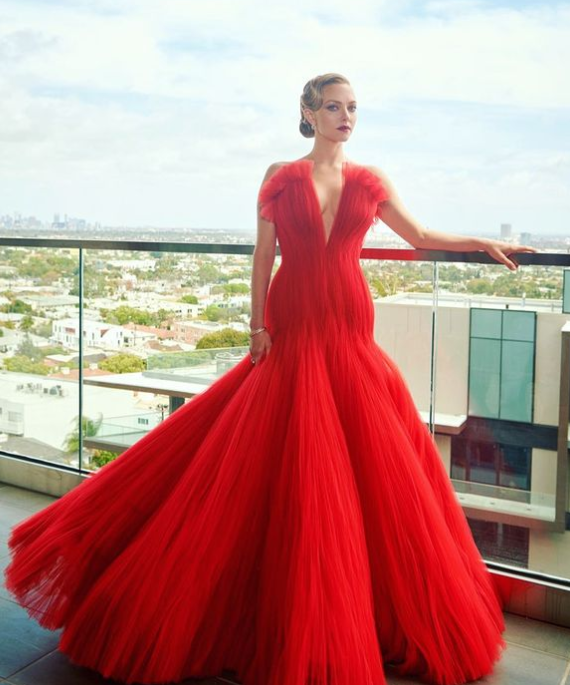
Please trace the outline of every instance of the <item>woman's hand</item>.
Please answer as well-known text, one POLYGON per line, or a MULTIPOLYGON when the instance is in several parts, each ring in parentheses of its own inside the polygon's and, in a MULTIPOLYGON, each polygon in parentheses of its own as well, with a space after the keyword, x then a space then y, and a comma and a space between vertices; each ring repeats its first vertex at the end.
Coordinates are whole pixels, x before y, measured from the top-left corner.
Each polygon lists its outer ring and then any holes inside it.
POLYGON ((524 245, 514 245, 508 242, 496 240, 435 231, 423 226, 406 210, 393 185, 382 170, 375 166, 365 167, 378 177, 387 192, 388 199, 378 204, 378 214, 384 223, 413 247, 426 250, 477 251, 482 250, 487 252, 494 259, 508 267, 511 271, 517 271, 519 264, 514 260, 509 259, 507 255, 519 252, 540 252, 535 248, 524 245))
POLYGON ((519 265, 516 261, 509 259, 507 255, 519 252, 539 252, 536 248, 524 245, 514 245, 508 242, 489 239, 482 239, 481 241, 483 250, 496 260, 504 264, 513 271, 517 270, 519 265))
POLYGON ((252 363, 257 364, 269 353, 272 342, 268 331, 264 330, 254 335, 250 338, 250 352, 252 363))

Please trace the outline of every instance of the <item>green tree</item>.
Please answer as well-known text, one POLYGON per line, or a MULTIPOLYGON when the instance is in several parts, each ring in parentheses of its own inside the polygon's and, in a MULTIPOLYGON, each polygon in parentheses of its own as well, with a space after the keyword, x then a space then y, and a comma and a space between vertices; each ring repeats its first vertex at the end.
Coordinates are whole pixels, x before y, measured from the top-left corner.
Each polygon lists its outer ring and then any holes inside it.
MULTIPOLYGON (((77 415, 73 420, 74 426, 64 439, 63 446, 64 451, 68 454, 76 454, 79 450, 79 418, 77 415)), ((83 437, 87 438, 96 436, 102 423, 103 415, 101 413, 97 419, 91 419, 84 415, 81 423, 82 427, 83 437)))
MULTIPOLYGON (((116 292, 117 286, 117 279, 111 279, 106 271, 101 271, 94 268, 85 269, 83 283, 84 297, 88 298, 99 297, 103 297, 112 293, 116 292)), ((79 296, 79 273, 77 269, 73 276, 72 281, 72 286, 69 291, 69 295, 79 296)))
POLYGON ((116 459, 119 455, 111 451, 95 449, 90 459, 90 465, 100 468, 112 461, 116 459))
POLYGON ((33 361, 26 356, 16 355, 12 357, 4 359, 4 367, 7 371, 41 375, 48 375, 50 370, 49 367, 42 362, 33 361))
POLYGON ((112 310, 100 309, 100 313, 103 319, 106 323, 110 323, 118 325, 124 325, 128 323, 133 323, 139 325, 152 325, 153 317, 151 313, 144 311, 126 305, 122 305, 112 310))
POLYGON ((209 283, 216 283, 222 280, 219 270, 215 264, 209 261, 205 261, 201 263, 195 276, 199 285, 205 285, 209 283))
POLYGON ((475 278, 467 281, 467 292, 474 294, 486 294, 490 295, 493 294, 494 288, 493 284, 488 280, 484 278, 475 278))
POLYGON ((218 293, 222 293, 226 296, 237 294, 246 294, 250 291, 250 287, 246 284, 240 283, 221 283, 216 285, 211 288, 211 293, 214 294, 218 293))
POLYGON ((22 260, 18 260, 17 267, 19 276, 23 278, 32 278, 48 284, 52 279, 56 280, 61 277, 71 277, 77 268, 77 261, 66 255, 62 255, 60 250, 41 250, 34 254, 29 254, 22 260))
POLYGON ((190 294, 186 294, 188 295, 183 295, 180 299, 180 301, 185 303, 192 304, 198 304, 198 299, 196 295, 190 294))
POLYGON ((227 308, 223 308, 213 304, 207 306, 200 317, 210 321, 227 321, 230 314, 227 308))
POLYGON ((385 274, 378 278, 373 278, 370 280, 370 284, 376 291, 379 297, 385 297, 396 294, 400 290, 404 288, 400 278, 397 274, 385 274))
POLYGON ((250 292, 250 286, 245 283, 229 283, 224 285, 224 288, 228 294, 246 294, 250 292))
POLYGON ((19 345, 16 351, 16 355, 21 355, 26 357, 32 361, 38 361, 44 359, 44 353, 38 347, 33 344, 29 335, 26 335, 25 337, 19 345))
POLYGON ((25 314, 30 313, 34 310, 30 305, 26 303, 21 300, 16 298, 7 304, 4 304, 1 309, 2 311, 10 313, 14 313, 25 314))
POLYGON ((196 349, 206 349, 228 347, 245 347, 249 346, 249 334, 246 332, 240 332, 228 327, 216 332, 204 335, 196 344, 196 349))
MULTIPOLYGON (((38 336, 48 339, 50 338, 53 332, 53 320, 47 320, 37 324, 31 331, 38 336)), ((51 351, 50 354, 54 354, 51 351)), ((47 352, 44 353, 47 354, 47 352)))
POLYGON ((104 360, 99 363, 99 368, 114 373, 128 373, 142 371, 145 367, 145 361, 139 357, 133 354, 124 352, 112 356, 104 360))
POLYGON ((173 313, 167 309, 161 308, 156 312, 151 314, 150 319, 152 325, 158 327, 162 327, 169 324, 173 317, 173 313))
POLYGON ((454 265, 439 265, 439 279, 446 282, 453 283, 457 283, 462 282, 464 278, 464 274, 462 270, 454 265))
POLYGON ((57 271, 51 270, 46 272, 40 277, 40 281, 42 285, 51 285, 59 281, 60 275, 57 271))
POLYGON ((20 322, 19 326, 20 330, 28 331, 32 328, 34 324, 34 320, 33 317, 29 314, 25 314, 27 315, 24 315, 20 322))
POLYGON ((176 254, 161 253, 160 256, 157 260, 154 272, 154 277, 158 280, 162 279, 171 280, 178 277, 177 267, 180 261, 180 257, 176 254))

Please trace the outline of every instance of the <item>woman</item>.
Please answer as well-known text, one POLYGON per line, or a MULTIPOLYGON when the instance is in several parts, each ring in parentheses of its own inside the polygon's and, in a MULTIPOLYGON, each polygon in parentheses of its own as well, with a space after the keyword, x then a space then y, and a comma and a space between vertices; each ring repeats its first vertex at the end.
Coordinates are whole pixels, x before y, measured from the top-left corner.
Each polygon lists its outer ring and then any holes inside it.
MULTIPOLYGON (((338 74, 326 74, 312 79, 305 85, 301 99, 301 118, 299 129, 304 137, 315 139, 312 151, 302 159, 311 160, 314 165, 314 182, 322 212, 325 233, 328 239, 338 206, 343 183, 341 168, 344 161, 343 143, 349 139, 357 122, 357 105, 354 93, 348 79, 338 74)), ((450 234, 429 230, 421 225, 407 212, 386 175, 378 168, 370 165, 365 167, 378 177, 387 194, 387 200, 382 204, 381 218, 383 222, 415 248, 460 251, 484 250, 496 260, 515 272, 519 265, 507 255, 518 252, 538 252, 534 247, 483 238, 450 234)), ((250 325, 253 330, 263 327, 266 293, 274 261, 276 238, 275 225, 260 212, 258 206, 258 229, 252 279, 252 314, 250 325)), ((250 346, 252 363, 259 362, 271 348, 271 336, 264 330, 254 336, 250 346)), ((263 180, 262 187, 271 177, 285 163, 274 163, 268 169, 263 180)))
POLYGON ((355 98, 346 79, 335 74, 316 77, 303 93, 301 132, 316 139, 312 153, 302 160, 270 166, 259 193, 259 228, 252 281, 251 354, 121 455, 53 504, 15 526, 8 542, 14 558, 6 570, 7 588, 45 628, 63 628, 59 648, 74 662, 126 683, 161 683, 231 672, 246 685, 385 685, 385 667, 443 685, 461 684, 490 672, 504 645, 501 605, 429 432, 422 422, 398 368, 373 340, 373 305, 359 262, 362 239, 376 216, 416 246, 487 250, 510 268, 517 268, 505 253, 529 248, 429 232, 407 216, 386 178, 376 169, 346 161, 342 149, 356 122, 355 98), (281 248, 282 262, 268 289, 277 237, 281 248))

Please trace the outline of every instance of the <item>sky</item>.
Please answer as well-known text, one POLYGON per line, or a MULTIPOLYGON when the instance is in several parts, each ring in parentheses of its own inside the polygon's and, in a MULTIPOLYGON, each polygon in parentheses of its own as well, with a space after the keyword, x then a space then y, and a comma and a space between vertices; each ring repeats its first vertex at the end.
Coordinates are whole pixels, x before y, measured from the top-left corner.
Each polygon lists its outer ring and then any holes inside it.
POLYGON ((257 193, 268 165, 277 161, 291 161, 310 153, 313 143, 299 134, 299 98, 306 81, 319 74, 338 71, 350 80, 358 102, 358 122, 343 150, 348 160, 379 166, 390 179, 409 212, 428 228, 455 233, 498 235, 501 223, 511 223, 513 233, 570 234, 570 2, 493 1, 339 0, 0 0, 0 215, 18 212, 48 222, 56 212, 111 226, 195 227, 255 230, 257 193))

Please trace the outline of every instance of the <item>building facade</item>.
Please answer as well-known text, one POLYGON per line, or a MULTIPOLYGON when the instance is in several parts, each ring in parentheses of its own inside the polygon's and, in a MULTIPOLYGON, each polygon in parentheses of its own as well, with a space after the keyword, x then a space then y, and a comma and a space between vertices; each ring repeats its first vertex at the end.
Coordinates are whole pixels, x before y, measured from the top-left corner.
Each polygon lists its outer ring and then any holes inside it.
POLYGON ((375 339, 394 360, 403 373, 421 414, 435 426, 435 440, 478 544, 487 558, 565 577, 570 566, 570 535, 568 531, 568 422, 561 421, 561 392, 568 373, 561 362, 569 334, 569 315, 563 313, 561 301, 525 300, 524 307, 520 299, 439 294, 434 330, 432 294, 408 293, 376 300, 375 339))

